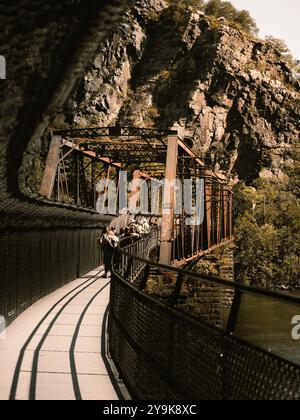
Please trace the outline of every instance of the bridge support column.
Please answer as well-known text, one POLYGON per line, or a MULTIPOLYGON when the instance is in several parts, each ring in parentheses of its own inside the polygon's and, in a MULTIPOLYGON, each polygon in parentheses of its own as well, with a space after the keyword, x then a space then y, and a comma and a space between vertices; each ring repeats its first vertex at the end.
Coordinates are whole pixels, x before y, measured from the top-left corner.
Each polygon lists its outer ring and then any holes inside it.
POLYGON ((229 195, 229 234, 231 237, 234 233, 233 222, 233 194, 232 191, 229 195))
MULTIPOLYGON (((229 311, 231 307, 234 296, 234 291, 230 287, 226 288, 226 285, 223 286, 211 285, 204 282, 197 282, 194 286, 193 297, 189 302, 187 309, 197 314, 204 321, 216 327, 226 328, 228 323, 229 311)), ((234 259, 233 255, 234 247, 234 244, 225 245, 212 251, 200 259, 192 270, 201 273, 203 272, 209 275, 216 275, 221 278, 228 281, 228 284, 234 280, 234 259)))
POLYGON ((207 239, 207 248, 210 248, 212 244, 212 230, 211 232, 212 226, 212 173, 210 170, 206 170, 205 173, 205 207, 206 217, 207 239))
POLYGON ((169 136, 168 141, 165 176, 165 185, 163 198, 162 219, 161 244, 160 247, 160 263, 170 265, 172 256, 172 241, 174 234, 174 219, 175 197, 175 184, 177 172, 178 143, 178 136, 169 136))
POLYGON ((230 236, 228 232, 228 191, 227 187, 224 187, 223 190, 223 206, 224 212, 223 216, 224 230, 224 235, 226 239, 230 236))
POLYGON ((53 136, 51 142, 43 178, 40 191, 40 194, 48 199, 51 199, 53 191, 58 165, 59 163, 60 149, 62 145, 62 140, 61 136, 53 136))
POLYGON ((221 237, 222 235, 221 228, 222 222, 221 224, 222 210, 222 189, 223 187, 221 183, 222 182, 218 183, 217 198, 217 243, 220 243, 222 239, 221 237))

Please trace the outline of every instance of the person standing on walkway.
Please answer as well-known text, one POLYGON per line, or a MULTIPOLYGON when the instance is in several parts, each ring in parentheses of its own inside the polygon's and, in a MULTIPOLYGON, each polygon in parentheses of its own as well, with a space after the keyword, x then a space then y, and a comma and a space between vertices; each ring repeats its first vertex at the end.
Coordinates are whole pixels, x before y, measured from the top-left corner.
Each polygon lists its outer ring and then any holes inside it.
POLYGON ((103 253, 104 260, 105 276, 106 277, 108 277, 109 273, 111 273, 111 269, 112 259, 114 252, 118 244, 119 240, 112 230, 105 228, 104 232, 100 241, 103 253))

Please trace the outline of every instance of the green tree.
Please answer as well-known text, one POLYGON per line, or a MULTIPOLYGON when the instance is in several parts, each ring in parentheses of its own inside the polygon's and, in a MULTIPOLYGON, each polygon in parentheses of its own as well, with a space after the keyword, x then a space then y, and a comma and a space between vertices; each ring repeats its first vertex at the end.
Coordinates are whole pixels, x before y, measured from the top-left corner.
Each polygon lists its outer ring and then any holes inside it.
POLYGON ((293 67, 297 65, 297 61, 296 60, 293 56, 285 41, 279 38, 278 38, 271 36, 266 36, 266 40, 275 48, 280 52, 282 53, 282 54, 291 66, 293 66, 293 67))
POLYGON ((300 142, 293 148, 292 157, 292 162, 287 165, 286 164, 285 171, 289 177, 289 181, 287 187, 290 192, 298 199, 300 200, 300 142))
POLYGON ((209 0, 205 7, 205 13, 209 15, 212 15, 218 17, 224 17, 231 20, 234 19, 235 14, 237 11, 234 6, 230 2, 226 1, 216 0, 209 0))
POLYGON ((237 273, 240 280, 252 285, 270 288, 285 286, 296 288, 300 287, 300 199, 299 195, 300 185, 300 165, 297 159, 299 146, 293 152, 294 161, 286 170, 287 176, 281 179, 257 179, 252 186, 246 186, 242 183, 236 187, 235 204, 237 211, 236 231, 238 249, 237 256, 237 273))
POLYGON ((205 4, 204 0, 189 0, 191 1, 187 1, 189 5, 195 9, 203 10, 202 9, 204 8, 204 4, 205 4))
POLYGON ((196 11, 202 9, 204 6, 204 1, 202 0, 168 0, 169 6, 169 10, 172 12, 174 20, 178 26, 179 30, 179 32, 183 34, 185 32, 186 28, 187 20, 189 16, 186 12, 189 7, 191 7, 196 11))
POLYGON ((253 34, 257 35, 259 31, 259 30, 255 21, 251 16, 249 12, 245 10, 240 10, 242 11, 237 11, 237 12, 233 20, 237 23, 241 25, 247 31, 253 34))
POLYGON ((274 37, 270 35, 268 36, 266 36, 266 40, 274 46, 274 48, 278 49, 281 53, 285 54, 290 52, 285 41, 279 38, 274 37))
POLYGON ((237 244, 239 248, 238 259, 239 265, 239 279, 245 283, 253 285, 257 287, 270 288, 274 286, 274 281, 277 277, 278 271, 278 264, 280 252, 280 236, 274 226, 267 224, 261 227, 257 224, 255 217, 249 212, 247 212, 239 218, 237 234, 237 244))
POLYGON ((204 10, 207 15, 214 16, 218 18, 223 17, 229 21, 239 26, 246 31, 253 34, 258 34, 258 29, 257 25, 255 21, 251 16, 249 12, 245 10, 240 11, 235 8, 232 3, 228 1, 214 0, 210 0, 205 4, 204 10))
POLYGON ((177 7, 186 9, 189 7, 191 7, 196 10, 201 10, 203 9, 205 5, 205 1, 203 0, 167 0, 169 5, 177 8, 179 8, 177 7))

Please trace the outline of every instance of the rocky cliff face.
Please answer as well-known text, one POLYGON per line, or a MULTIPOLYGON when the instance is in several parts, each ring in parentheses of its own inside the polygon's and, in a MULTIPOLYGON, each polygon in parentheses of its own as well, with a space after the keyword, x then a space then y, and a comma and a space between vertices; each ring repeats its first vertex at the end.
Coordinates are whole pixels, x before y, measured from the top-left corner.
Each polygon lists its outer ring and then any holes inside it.
POLYGON ((88 69, 78 82, 63 113, 57 114, 55 126, 70 125, 79 126, 116 124, 142 126, 175 127, 197 154, 203 157, 221 174, 232 179, 250 181, 259 176, 281 176, 283 167, 290 154, 291 146, 299 140, 300 127, 299 123, 300 107, 299 82, 293 79, 292 72, 279 52, 266 42, 252 38, 225 24, 222 20, 212 19, 190 9, 180 14, 162 0, 139 0, 124 16, 111 37, 99 45, 95 55, 88 69))
POLYGON ((128 6, 127 0, 24 0, 14 1, 2 0, 0 6, 0 17, 1 35, 0 54, 5 57, 7 64, 7 79, 0 82, 0 230, 46 227, 97 225, 104 219, 97 214, 49 202, 41 198, 38 193, 40 184, 36 182, 34 186, 30 181, 38 178, 36 169, 48 147, 48 138, 45 134, 55 116, 65 105, 75 84, 82 76, 86 67, 96 54, 97 48, 111 36, 128 6))

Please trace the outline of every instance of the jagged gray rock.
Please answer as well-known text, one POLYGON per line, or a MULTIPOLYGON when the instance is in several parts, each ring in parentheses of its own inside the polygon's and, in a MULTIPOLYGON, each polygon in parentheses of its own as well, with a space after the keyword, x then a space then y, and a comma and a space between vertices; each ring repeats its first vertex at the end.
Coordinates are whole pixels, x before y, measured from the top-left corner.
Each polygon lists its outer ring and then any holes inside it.
POLYGON ((130 0, 113 0, 108 3, 86 0, 75 2, 63 0, 24 0, 17 5, 7 0, 3 0, 0 5, 0 21, 2 30, 2 42, 0 46, 0 54, 7 59, 7 80, 1 80, 0 99, 0 230, 14 229, 41 229, 67 227, 78 228, 100 226, 109 221, 95 212, 63 205, 59 203, 55 204, 41 198, 38 193, 39 189, 33 190, 30 180, 38 177, 34 170, 43 155, 47 152, 48 138, 45 134, 57 112, 63 109, 77 81, 82 75, 89 61, 94 59, 96 50, 113 32, 115 25, 122 21, 130 0))
POLYGON ((291 145, 299 140, 299 117, 300 113, 299 98, 299 82, 294 79, 291 70, 279 52, 267 42, 256 39, 228 26, 222 19, 217 22, 189 8, 180 16, 163 1, 138 1, 109 40, 99 47, 92 65, 81 81, 69 107, 67 122, 82 126, 89 125, 127 124, 141 126, 176 127, 182 137, 190 140, 196 153, 206 158, 220 174, 236 179, 250 181, 261 175, 281 176, 285 160, 289 157, 291 145))

